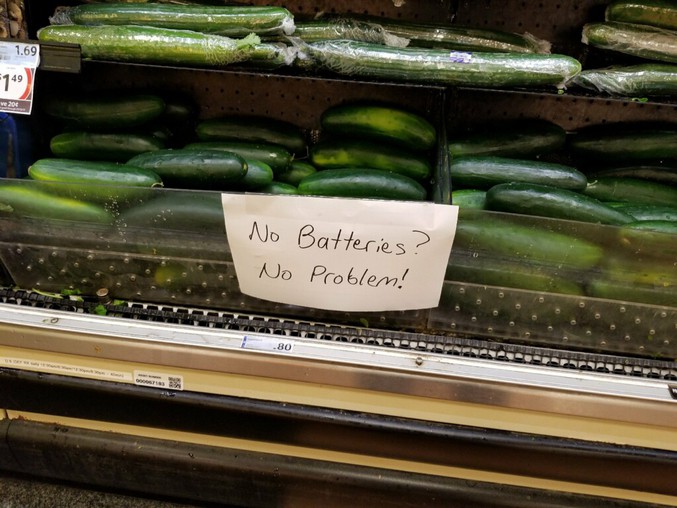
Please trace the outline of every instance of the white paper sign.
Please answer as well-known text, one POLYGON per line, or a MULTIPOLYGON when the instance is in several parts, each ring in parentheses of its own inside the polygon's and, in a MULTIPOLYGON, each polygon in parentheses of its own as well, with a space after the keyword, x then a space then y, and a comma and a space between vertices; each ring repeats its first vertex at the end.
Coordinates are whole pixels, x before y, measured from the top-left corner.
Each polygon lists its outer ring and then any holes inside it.
POLYGON ((349 199, 281 195, 223 194, 222 198, 228 239, 241 292, 254 297, 282 303, 338 311, 377 311, 410 310, 438 306, 445 272, 456 229, 458 207, 424 202, 349 199))
POLYGON ((33 43, 26 43, 14 41, 0 41, 0 111, 13 113, 30 114, 32 109, 33 99, 33 91, 35 83, 35 71, 39 64, 40 56, 39 44, 33 43))

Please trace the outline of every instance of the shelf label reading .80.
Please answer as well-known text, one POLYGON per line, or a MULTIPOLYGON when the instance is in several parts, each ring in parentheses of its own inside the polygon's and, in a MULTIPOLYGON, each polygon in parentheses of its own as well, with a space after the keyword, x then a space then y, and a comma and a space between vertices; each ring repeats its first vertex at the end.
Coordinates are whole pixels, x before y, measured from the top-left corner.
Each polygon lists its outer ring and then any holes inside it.
POLYGON ((30 43, 21 43, 2 41, 0 45, 0 111, 12 113, 30 114, 32 106, 35 71, 39 64, 40 53, 38 44, 30 43))

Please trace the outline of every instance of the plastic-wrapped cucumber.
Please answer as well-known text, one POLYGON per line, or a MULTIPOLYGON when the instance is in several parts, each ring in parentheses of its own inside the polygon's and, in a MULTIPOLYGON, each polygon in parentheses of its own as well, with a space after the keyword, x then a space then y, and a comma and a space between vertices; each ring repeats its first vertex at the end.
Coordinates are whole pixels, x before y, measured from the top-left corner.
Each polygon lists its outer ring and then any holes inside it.
POLYGON ((428 22, 416 22, 405 20, 364 16, 358 16, 357 19, 371 21, 379 24, 390 34, 409 40, 409 46, 434 48, 441 48, 468 51, 506 52, 517 53, 549 53, 551 48, 550 42, 536 37, 528 33, 522 34, 499 30, 428 22))
POLYGON ((295 26, 294 37, 298 37, 306 42, 313 42, 339 39, 360 41, 396 47, 406 47, 409 43, 408 39, 388 32, 376 21, 364 21, 343 17, 335 17, 337 18, 296 21, 295 26))
POLYGON ((556 54, 530 54, 487 52, 460 52, 428 48, 394 48, 376 44, 342 40, 308 43, 303 50, 314 65, 340 74, 398 81, 424 82, 458 86, 502 88, 519 87, 538 87, 553 86, 561 88, 581 70, 581 63, 572 57, 556 54))
POLYGON ((607 7, 605 11, 605 19, 608 21, 613 21, 648 25, 670 29, 677 29, 677 5, 674 1, 668 0, 614 0, 607 7))
POLYGON ((126 62, 206 66, 215 67, 228 65, 249 59, 254 45, 260 43, 260 38, 254 34, 238 39, 186 30, 139 26, 117 26, 53 25, 39 29, 37 35, 40 41, 49 42, 79 44, 83 58, 126 62))
POLYGON ((677 65, 666 63, 648 63, 628 66, 615 66, 599 69, 585 69, 573 79, 572 84, 588 89, 617 96, 667 96, 677 94, 677 65))
POLYGON ((286 8, 271 6, 239 6, 177 5, 158 3, 118 3, 114 4, 96 3, 57 8, 49 23, 55 25, 131 25, 178 29, 236 37, 243 37, 251 33, 262 34, 292 34, 295 28, 293 15, 286 8))
POLYGON ((677 63, 677 32, 647 25, 613 22, 607 22, 591 23, 584 25, 582 33, 582 42, 591 46, 634 56, 646 59, 673 63, 677 63))

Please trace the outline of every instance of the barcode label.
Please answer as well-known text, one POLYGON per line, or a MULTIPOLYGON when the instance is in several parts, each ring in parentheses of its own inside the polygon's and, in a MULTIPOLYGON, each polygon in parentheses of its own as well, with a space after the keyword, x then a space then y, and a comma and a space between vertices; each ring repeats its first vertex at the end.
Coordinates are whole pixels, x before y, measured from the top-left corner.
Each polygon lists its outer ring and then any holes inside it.
POLYGON ((134 370, 134 384, 141 386, 174 390, 182 391, 184 388, 183 376, 171 375, 163 373, 134 370))
POLYGON ((472 60, 472 53, 466 52, 455 51, 451 51, 449 55, 451 62, 458 63, 470 63, 472 60))

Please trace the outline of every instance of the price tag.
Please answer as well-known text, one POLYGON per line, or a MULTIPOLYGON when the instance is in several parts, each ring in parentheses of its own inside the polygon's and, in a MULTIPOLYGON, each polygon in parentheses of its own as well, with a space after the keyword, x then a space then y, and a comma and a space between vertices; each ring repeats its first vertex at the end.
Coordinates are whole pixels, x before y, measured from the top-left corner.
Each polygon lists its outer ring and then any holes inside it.
POLYGON ((35 72, 39 64, 40 53, 38 44, 32 43, 1 41, 0 46, 0 111, 11 113, 30 114, 32 109, 33 95, 35 80, 35 72))
POLYGON ((294 342, 290 340, 287 340, 274 337, 259 337, 246 336, 242 339, 241 348, 245 349, 265 351, 281 353, 292 353, 294 348, 294 342))

